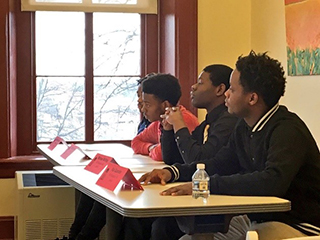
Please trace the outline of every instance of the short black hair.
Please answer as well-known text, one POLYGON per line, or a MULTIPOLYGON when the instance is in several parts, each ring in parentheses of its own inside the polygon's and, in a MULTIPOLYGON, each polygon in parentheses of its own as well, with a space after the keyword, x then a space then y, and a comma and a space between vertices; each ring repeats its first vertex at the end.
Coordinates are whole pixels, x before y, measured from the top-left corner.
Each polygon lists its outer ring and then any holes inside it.
POLYGON ((202 70, 205 72, 209 73, 209 77, 211 81, 214 86, 220 86, 218 85, 223 84, 226 86, 226 90, 230 87, 230 83, 229 83, 231 72, 232 74, 233 69, 228 66, 221 64, 214 64, 212 65, 207 66, 202 70))
POLYGON ((285 74, 284 70, 279 61, 272 58, 267 55, 267 52, 263 53, 257 54, 252 50, 248 56, 239 56, 235 66, 240 73, 240 83, 243 87, 245 92, 255 92, 261 96, 267 106, 271 108, 279 101, 280 97, 284 95, 285 89, 286 79, 284 75, 285 74))
POLYGON ((151 76, 156 75, 156 73, 152 72, 150 73, 149 73, 143 77, 137 80, 137 84, 140 85, 142 84, 142 82, 149 78, 151 76))
POLYGON ((175 106, 178 102, 181 96, 181 88, 179 82, 177 78, 170 74, 164 74, 160 73, 158 74, 152 75, 142 82, 142 91, 147 94, 152 94, 156 97, 162 101, 166 101, 166 100, 171 104, 175 106))

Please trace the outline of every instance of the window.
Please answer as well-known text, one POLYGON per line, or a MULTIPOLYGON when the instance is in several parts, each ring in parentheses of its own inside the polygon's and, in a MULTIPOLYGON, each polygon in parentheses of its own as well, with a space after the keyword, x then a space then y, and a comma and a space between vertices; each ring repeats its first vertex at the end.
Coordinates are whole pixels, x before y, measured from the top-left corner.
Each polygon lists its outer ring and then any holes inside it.
MULTIPOLYGON (((21 0, 0 0, 0 7, 0 51, 4 54, 0 54, 0 73, 2 77, 0 92, 0 101, 2 109, 6 109, 0 119, 0 130, 3 135, 0 141, 0 157, 5 158, 16 156, 29 155, 37 152, 37 92, 35 44, 35 12, 21 12, 21 0)), ((190 87, 198 76, 197 61, 197 0, 158 0, 159 14, 141 14, 141 76, 151 72, 158 72, 171 73, 177 76, 180 80, 182 91, 181 103, 189 109, 194 111, 191 106, 189 95, 190 87)), ((86 32, 91 32, 93 17, 86 17, 93 13, 85 13, 86 32)), ((90 143, 94 141, 94 129, 86 128, 85 135, 88 140, 84 142, 90 143)), ((93 115, 85 119, 87 125, 94 126, 94 119, 93 115)), ((85 105, 90 107, 94 105, 93 99, 86 98, 85 105)), ((85 94, 93 93, 93 83, 86 88, 85 94)), ((85 65, 85 76, 89 70, 92 66, 85 65)), ((94 53, 89 47, 85 47, 86 51, 94 53)), ((92 75, 89 79, 94 79, 92 75)))
POLYGON ((140 117, 136 100, 137 80, 141 74, 140 58, 141 52, 140 15, 132 13, 99 13, 87 14, 79 12, 36 12, 35 23, 35 39, 36 87, 37 99, 36 103, 37 121, 37 142, 50 141, 56 136, 60 136, 66 140, 73 141, 129 140, 135 136, 140 117), (92 105, 86 103, 86 101, 92 102, 92 105), (88 120, 93 117, 93 121, 88 120))

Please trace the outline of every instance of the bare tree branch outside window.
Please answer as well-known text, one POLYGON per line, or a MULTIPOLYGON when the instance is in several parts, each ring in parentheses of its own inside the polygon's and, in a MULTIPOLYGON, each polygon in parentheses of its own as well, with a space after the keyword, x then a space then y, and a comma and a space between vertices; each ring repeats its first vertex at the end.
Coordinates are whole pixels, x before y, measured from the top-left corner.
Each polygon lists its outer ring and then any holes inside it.
MULTIPOLYGON (((85 141, 85 79, 83 75, 84 71, 84 39, 80 38, 84 31, 84 24, 82 30, 79 26, 82 20, 78 15, 74 15, 75 23, 70 22, 70 14, 76 13, 51 13, 49 14, 37 14, 37 23, 41 21, 37 26, 37 67, 37 92, 37 141, 49 141, 58 135, 67 140, 80 141, 85 141), (50 33, 45 32, 50 27, 50 33), (51 38, 47 36, 54 32, 51 38), (77 24, 75 29, 72 24, 77 24), (69 20, 64 22, 64 18, 69 20), (65 36, 60 38, 55 36, 65 36), (61 20, 60 24, 57 19, 61 20)), ((140 74, 140 19, 138 14, 98 13, 94 15, 94 30, 93 34, 94 38, 93 80, 94 84, 94 140, 124 140, 131 139, 135 135, 139 119, 139 114, 136 104, 137 80, 140 74)))

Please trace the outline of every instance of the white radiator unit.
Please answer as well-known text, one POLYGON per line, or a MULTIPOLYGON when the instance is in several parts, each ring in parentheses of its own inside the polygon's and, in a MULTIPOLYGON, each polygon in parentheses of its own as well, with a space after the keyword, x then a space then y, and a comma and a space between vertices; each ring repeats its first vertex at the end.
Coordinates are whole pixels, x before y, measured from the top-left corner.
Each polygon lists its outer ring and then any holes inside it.
POLYGON ((15 240, 53 240, 58 237, 61 238, 68 235, 69 230, 74 218, 75 212, 75 189, 55 176, 51 171, 16 171, 17 190, 17 194, 18 211, 15 223, 15 240))

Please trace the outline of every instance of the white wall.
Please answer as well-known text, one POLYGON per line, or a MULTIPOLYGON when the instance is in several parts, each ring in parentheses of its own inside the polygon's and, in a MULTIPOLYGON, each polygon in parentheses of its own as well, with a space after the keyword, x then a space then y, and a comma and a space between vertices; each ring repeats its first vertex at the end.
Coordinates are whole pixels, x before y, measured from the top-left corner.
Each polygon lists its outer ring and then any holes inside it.
MULTIPOLYGON (((258 52, 268 51, 271 56, 281 61, 286 71, 287 69, 285 21, 285 8, 284 1, 274 0, 252 0, 252 17, 251 22, 252 30, 252 48, 258 52)), ((320 98, 318 97, 320 88, 320 76, 295 76, 293 77, 287 76, 287 85, 285 94, 280 103, 287 106, 289 110, 295 112, 302 118, 309 128, 320 147, 320 126, 319 122, 320 108, 320 98)))
MULTIPOLYGON (((284 0, 243 0, 239 1, 231 0, 198 0, 198 64, 200 72, 204 66, 214 63, 222 63, 227 64, 233 67, 239 55, 244 54, 248 54, 251 49, 257 52, 263 52, 268 51, 270 56, 275 58, 281 61, 285 70, 287 69, 286 54, 285 13, 284 0)), ((285 105, 292 111, 298 114, 305 122, 311 131, 319 146, 320 146, 320 127, 318 114, 320 116, 320 99, 318 96, 320 88, 320 76, 302 76, 298 77, 287 77, 287 85, 285 95, 281 100, 281 104, 285 105)), ((202 121, 205 115, 205 111, 199 111, 199 120, 202 121)))
MULTIPOLYGON (((239 55, 249 53, 251 46, 251 0, 222 0, 198 0, 198 72, 200 73, 205 66, 212 64, 226 64, 233 68, 239 55)), ((206 113, 204 110, 199 110, 199 120, 202 121, 206 113)))

